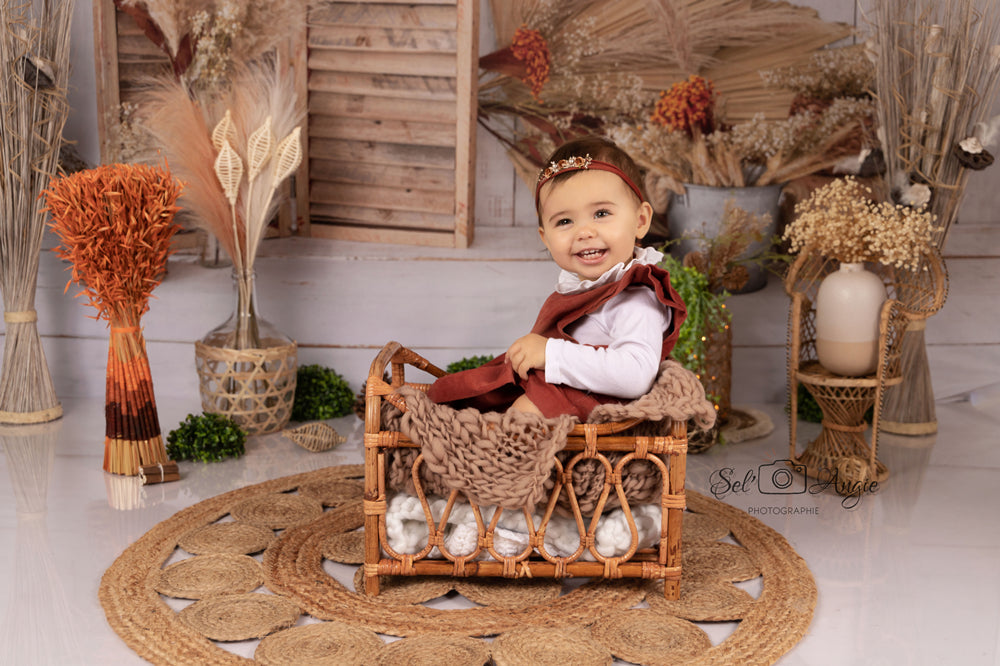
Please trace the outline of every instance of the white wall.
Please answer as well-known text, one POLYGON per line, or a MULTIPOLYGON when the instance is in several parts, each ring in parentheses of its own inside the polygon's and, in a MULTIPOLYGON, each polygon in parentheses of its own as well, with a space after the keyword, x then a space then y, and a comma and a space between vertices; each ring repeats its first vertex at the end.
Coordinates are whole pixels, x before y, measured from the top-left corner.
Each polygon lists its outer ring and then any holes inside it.
POLYGON ((70 58, 71 74, 70 88, 68 92, 71 111, 64 132, 66 138, 75 142, 80 155, 90 164, 98 164, 100 160, 100 146, 97 125, 97 107, 94 48, 93 14, 91 0, 75 0, 70 58))

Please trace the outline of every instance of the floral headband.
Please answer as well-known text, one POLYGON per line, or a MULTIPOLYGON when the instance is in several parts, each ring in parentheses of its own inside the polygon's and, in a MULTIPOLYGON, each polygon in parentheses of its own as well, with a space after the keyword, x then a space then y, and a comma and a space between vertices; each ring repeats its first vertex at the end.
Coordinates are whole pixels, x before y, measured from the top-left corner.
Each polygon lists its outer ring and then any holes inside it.
POLYGON ((576 156, 556 161, 552 161, 549 166, 540 171, 537 181, 535 193, 535 204, 537 210, 539 203, 539 194, 543 185, 557 175, 564 172, 593 169, 611 172, 618 176, 625 182, 641 201, 646 200, 638 187, 627 174, 613 164, 598 160, 594 160, 588 153, 585 157, 576 156))

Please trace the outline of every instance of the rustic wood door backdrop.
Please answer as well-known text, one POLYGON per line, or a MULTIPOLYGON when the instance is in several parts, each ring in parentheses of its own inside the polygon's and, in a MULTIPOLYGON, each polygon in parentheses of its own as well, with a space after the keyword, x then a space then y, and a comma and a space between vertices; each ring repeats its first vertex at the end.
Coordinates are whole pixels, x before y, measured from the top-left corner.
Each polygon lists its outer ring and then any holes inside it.
MULTIPOLYGON (((367 0, 348 2, 303 0, 304 29, 279 56, 279 63, 292 69, 300 93, 308 97, 308 130, 304 147, 307 156, 296 179, 297 220, 284 220, 280 226, 282 233, 296 232, 326 238, 458 247, 469 246, 473 233, 476 98, 479 0, 367 0)), ((122 104, 137 101, 135 83, 141 76, 167 69, 167 59, 143 34, 130 17, 116 10, 113 0, 93 0, 102 162, 116 160, 122 104)))

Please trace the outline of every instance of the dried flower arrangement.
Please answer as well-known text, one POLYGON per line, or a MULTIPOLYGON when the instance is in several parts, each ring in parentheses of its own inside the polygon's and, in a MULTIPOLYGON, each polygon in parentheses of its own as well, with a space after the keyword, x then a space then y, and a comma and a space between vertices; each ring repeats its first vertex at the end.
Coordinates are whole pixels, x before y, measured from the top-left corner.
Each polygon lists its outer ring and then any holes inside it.
MULTIPOLYGON (((698 375, 705 387, 706 393, 715 403, 721 417, 724 421, 730 412, 732 342, 731 317, 725 304, 731 293, 742 289, 750 278, 747 263, 761 261, 763 257, 751 255, 755 246, 765 239, 771 216, 750 213, 729 200, 725 205, 721 221, 712 234, 703 228, 702 232, 691 235, 697 249, 686 252, 678 261, 676 255, 660 264, 671 272, 671 281, 681 294, 688 308, 688 316, 675 349, 675 357, 698 375)), ((677 239, 668 243, 665 249, 674 247, 681 242, 677 239)), ((713 442, 718 433, 714 431, 709 438, 713 442)))
POLYGON ((692 75, 663 92, 646 125, 625 124, 609 128, 606 133, 633 156, 639 164, 654 173, 669 190, 683 195, 685 183, 721 187, 742 187, 778 184, 831 167, 852 150, 844 140, 861 130, 865 121, 872 114, 872 102, 865 100, 839 99, 817 113, 798 113, 780 120, 767 120, 759 114, 749 121, 728 125, 719 109, 720 99, 713 83, 699 76, 692 75))
POLYGON ((83 286, 82 294, 99 313, 94 317, 108 321, 110 329, 106 401, 105 471, 117 474, 136 475, 140 466, 161 463, 167 460, 156 409, 150 370, 140 320, 147 309, 152 290, 160 283, 170 251, 170 240, 179 227, 173 222, 181 187, 165 168, 114 163, 53 180, 45 195, 46 207, 53 217, 52 229, 62 241, 56 255, 71 263, 72 275, 65 288, 75 281, 83 286))
POLYGON ((876 0, 871 11, 871 37, 868 46, 875 63, 878 118, 893 198, 900 203, 927 203, 939 222, 935 238, 936 247, 943 248, 961 203, 970 168, 982 168, 993 162, 984 152, 997 139, 988 119, 1000 84, 1000 4, 993 2, 982 3, 975 0, 876 0))
POLYGON ((554 147, 580 134, 603 134, 608 127, 637 122, 656 103, 657 91, 695 71, 717 81, 727 91, 730 119, 749 120, 756 111, 776 118, 784 115, 792 95, 764 93, 757 70, 796 63, 817 49, 850 34, 846 26, 819 21, 815 11, 784 3, 764 2, 735 3, 728 0, 632 0, 617 3, 583 0, 556 3, 549 0, 491 0, 497 43, 507 45, 480 60, 482 74, 479 92, 480 123, 510 149, 511 158, 525 176, 538 169, 554 147))
POLYGON ((173 74, 190 89, 205 92, 225 90, 240 63, 252 62, 275 48, 296 26, 301 17, 291 0, 115 0, 117 7, 131 16, 150 40, 167 55, 173 74))
POLYGON ((3 0, 0 4, 0 62, 3 68, 0 83, 0 205, 0 289, 3 293, 5 330, 2 372, 0 376, 0 423, 34 423, 55 420, 62 415, 38 333, 35 291, 46 218, 36 202, 57 170, 64 125, 69 112, 67 93, 69 77, 70 27, 73 13, 72 2, 36 4, 3 0))
POLYGON ((760 71, 763 82, 768 88, 790 90, 795 93, 792 109, 793 114, 800 107, 816 102, 827 103, 839 98, 868 98, 874 85, 875 68, 863 44, 844 47, 825 49, 814 53, 806 63, 760 71))
POLYGON ((225 341, 224 346, 237 349, 255 349, 261 345, 252 301, 255 259, 268 223, 282 199, 279 185, 298 168, 302 158, 299 123, 305 113, 294 96, 294 83, 289 76, 279 76, 271 64, 242 68, 225 95, 214 100, 192 95, 177 81, 165 81, 148 93, 146 100, 150 130, 177 174, 188 184, 182 203, 193 212, 198 223, 215 236, 234 264, 237 279, 239 316, 233 339, 225 341))
POLYGON ((834 180, 813 192, 810 197, 795 206, 796 218, 786 228, 783 237, 790 242, 790 252, 797 253, 808 248, 814 248, 825 256, 835 258, 843 263, 876 262, 911 271, 918 266, 924 254, 932 245, 934 216, 929 210, 885 202, 876 202, 871 199, 872 191, 851 177, 834 180))
MULTIPOLYGON (((192 94, 203 100, 226 94, 238 71, 246 64, 270 57, 294 31, 299 29, 305 14, 299 3, 287 0, 115 0, 115 7, 130 16, 150 41, 166 55, 168 62, 163 66, 192 94)), ((120 105, 118 112, 116 159, 120 161, 154 162, 159 148, 148 126, 149 120, 142 108, 142 90, 150 84, 147 80, 134 81, 138 95, 120 105)))

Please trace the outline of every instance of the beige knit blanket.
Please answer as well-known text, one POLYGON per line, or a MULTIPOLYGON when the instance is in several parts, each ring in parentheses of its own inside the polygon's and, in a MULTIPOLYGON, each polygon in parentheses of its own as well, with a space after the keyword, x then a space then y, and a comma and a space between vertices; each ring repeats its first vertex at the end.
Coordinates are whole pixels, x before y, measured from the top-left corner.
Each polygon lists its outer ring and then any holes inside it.
MULTIPOLYGON (((433 403, 422 391, 404 386, 400 391, 408 410, 403 414, 384 402, 383 421, 385 429, 398 430, 419 445, 425 461, 421 477, 425 493, 444 496, 456 489, 476 504, 518 509, 545 502, 554 483, 552 474, 556 459, 577 419, 569 415, 548 419, 538 415, 512 411, 482 413, 472 408, 459 410, 433 403)), ((640 418, 644 420, 630 434, 660 434, 675 420, 692 421, 697 428, 708 429, 714 424, 716 413, 697 377, 674 360, 663 361, 655 386, 645 395, 629 403, 600 405, 591 412, 587 422, 600 423, 640 418)), ((623 487, 629 502, 652 502, 658 495, 661 481, 659 471, 649 461, 632 461, 622 479, 623 487)), ((604 486, 604 467, 596 460, 582 460, 573 469, 573 484, 582 512, 591 514, 604 486)), ((389 488, 414 493, 411 470, 418 453, 413 449, 398 450, 389 467, 389 488)), ((606 510, 618 505, 617 496, 611 495, 606 510)), ((613 465, 621 454, 610 456, 613 465)))

